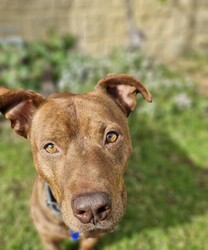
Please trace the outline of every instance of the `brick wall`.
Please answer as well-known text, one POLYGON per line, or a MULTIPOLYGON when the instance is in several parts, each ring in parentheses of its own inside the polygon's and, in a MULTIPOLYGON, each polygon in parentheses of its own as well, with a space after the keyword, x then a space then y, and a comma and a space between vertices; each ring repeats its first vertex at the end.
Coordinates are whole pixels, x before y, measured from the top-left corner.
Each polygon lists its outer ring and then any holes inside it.
MULTIPOLYGON (((125 0, 9 0, 0 0, 0 38, 3 38, 15 35, 27 40, 41 39, 45 39, 48 30, 52 28, 57 31, 58 34, 71 33, 75 34, 79 39, 79 43, 80 49, 90 53, 99 54, 103 54, 108 52, 115 47, 127 45, 128 41, 129 29, 125 5, 125 0)), ((168 0, 164 3, 158 0, 132 0, 136 27, 145 34, 145 41, 143 49, 149 54, 163 58, 170 59, 175 58, 183 52, 185 48, 194 48, 207 49, 208 45, 208 0, 168 0)))

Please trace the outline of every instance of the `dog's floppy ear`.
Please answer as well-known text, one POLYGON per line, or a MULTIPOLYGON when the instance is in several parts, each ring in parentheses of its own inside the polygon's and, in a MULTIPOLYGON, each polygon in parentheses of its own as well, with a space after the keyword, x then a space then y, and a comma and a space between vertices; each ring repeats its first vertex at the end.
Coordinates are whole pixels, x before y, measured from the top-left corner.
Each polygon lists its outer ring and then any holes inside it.
POLYGON ((36 109, 43 103, 45 99, 40 95, 35 93, 36 92, 21 90, 10 90, 3 87, 0 87, 0 111, 5 117, 11 121, 11 126, 16 133, 26 138, 27 138, 28 133, 31 119, 36 109))
POLYGON ((136 105, 136 97, 137 93, 141 93, 144 99, 145 99, 149 102, 152 102, 152 96, 146 87, 139 81, 133 77, 129 76, 125 74, 110 74, 100 80, 96 86, 96 89, 104 91, 112 97, 127 116, 128 116, 131 111, 133 111, 136 105))

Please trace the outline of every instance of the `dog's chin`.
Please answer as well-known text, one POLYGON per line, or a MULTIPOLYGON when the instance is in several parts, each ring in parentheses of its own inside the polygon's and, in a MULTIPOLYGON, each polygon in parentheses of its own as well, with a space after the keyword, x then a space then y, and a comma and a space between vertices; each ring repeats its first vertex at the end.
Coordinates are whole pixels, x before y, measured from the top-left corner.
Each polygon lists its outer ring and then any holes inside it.
POLYGON ((90 238, 99 237, 107 233, 113 232, 114 231, 114 227, 112 228, 101 229, 97 228, 89 231, 85 231, 81 233, 81 236, 84 236, 86 238, 90 238))

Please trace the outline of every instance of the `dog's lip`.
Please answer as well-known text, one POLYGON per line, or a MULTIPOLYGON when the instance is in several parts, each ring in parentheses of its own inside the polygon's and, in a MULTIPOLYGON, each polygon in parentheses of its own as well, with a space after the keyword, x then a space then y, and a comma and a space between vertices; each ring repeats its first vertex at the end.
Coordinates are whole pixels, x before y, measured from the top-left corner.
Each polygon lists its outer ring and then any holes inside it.
POLYGON ((92 235, 108 233, 114 231, 115 226, 113 225, 104 226, 100 225, 84 225, 83 227, 81 226, 82 227, 77 227, 76 229, 72 226, 68 227, 74 230, 76 232, 78 232, 89 235, 88 234, 92 235))
POLYGON ((115 228, 94 228, 96 229, 86 230, 88 231, 83 231, 81 235, 84 235, 86 237, 97 237, 107 233, 109 233, 115 230, 113 229, 115 228))

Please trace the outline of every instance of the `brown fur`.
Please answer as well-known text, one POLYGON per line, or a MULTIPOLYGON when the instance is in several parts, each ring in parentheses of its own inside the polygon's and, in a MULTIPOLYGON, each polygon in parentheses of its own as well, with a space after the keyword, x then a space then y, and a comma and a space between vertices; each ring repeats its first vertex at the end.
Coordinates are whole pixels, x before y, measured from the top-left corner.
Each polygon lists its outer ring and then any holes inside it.
POLYGON ((29 139, 32 148, 34 163, 37 171, 37 175, 34 185, 31 200, 31 209, 32 217, 43 243, 48 250, 58 250, 60 241, 69 237, 69 228, 81 233, 80 250, 92 250, 98 238, 105 233, 113 230, 124 214, 126 205, 126 194, 123 177, 131 151, 131 144, 126 117, 136 106, 136 95, 139 91, 147 101, 152 101, 151 95, 141 83, 132 77, 122 74, 111 74, 99 81, 95 91, 77 95, 69 93, 59 94, 53 94, 47 99, 33 92, 24 90, 14 91, 0 88, 0 111, 11 121, 12 127, 17 133, 29 139), (81 197, 88 197, 84 205, 99 201, 90 200, 94 193, 101 200, 109 198, 108 205, 102 218, 95 222, 84 222, 77 217, 73 203, 81 197), (46 198, 45 185, 47 181, 57 202, 61 209, 62 218, 58 217, 54 212, 46 206, 46 198), (114 143, 106 143, 106 134, 110 131, 115 131, 118 137, 114 143), (54 153, 48 153, 45 146, 49 143, 53 143, 58 150, 54 153))

